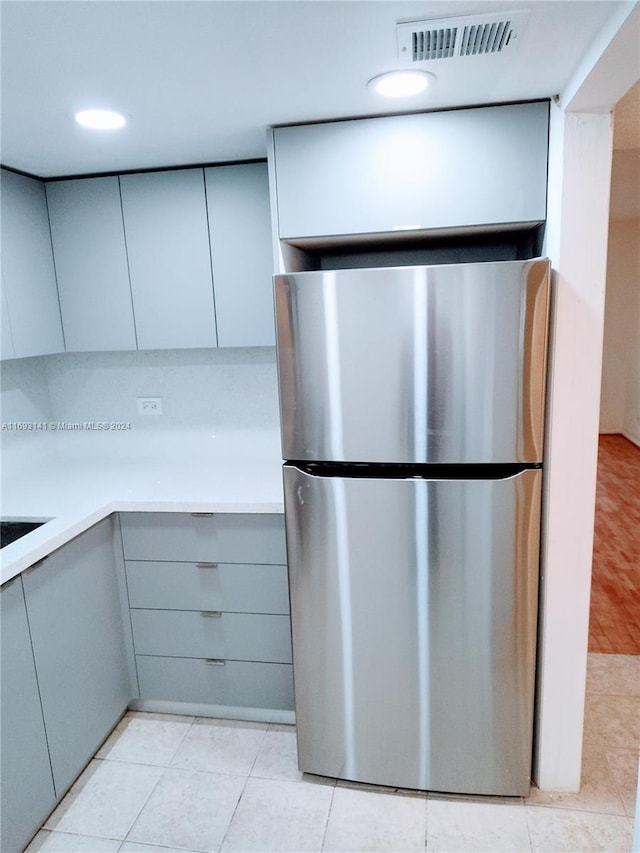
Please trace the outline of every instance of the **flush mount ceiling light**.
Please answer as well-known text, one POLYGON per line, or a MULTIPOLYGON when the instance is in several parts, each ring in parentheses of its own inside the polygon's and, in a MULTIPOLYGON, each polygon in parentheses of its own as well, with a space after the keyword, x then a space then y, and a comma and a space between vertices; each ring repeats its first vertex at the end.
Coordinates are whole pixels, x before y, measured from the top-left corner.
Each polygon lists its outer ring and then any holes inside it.
POLYGON ((124 116, 116 112, 98 109, 80 111, 75 113, 75 119, 77 123, 84 127, 96 130, 112 130, 121 128, 126 124, 126 120, 124 116))
POLYGON ((377 94, 384 97, 401 98, 414 96, 424 91, 437 80, 436 76, 430 72, 415 70, 403 70, 399 71, 393 71, 378 75, 369 80, 366 86, 377 94))

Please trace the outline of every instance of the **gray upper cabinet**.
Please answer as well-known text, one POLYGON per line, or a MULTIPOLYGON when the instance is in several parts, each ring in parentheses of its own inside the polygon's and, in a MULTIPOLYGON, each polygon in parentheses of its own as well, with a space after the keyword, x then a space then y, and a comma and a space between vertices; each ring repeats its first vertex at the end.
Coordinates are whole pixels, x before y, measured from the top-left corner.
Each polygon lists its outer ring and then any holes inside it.
POLYGON ((545 220, 548 123, 548 103, 535 103, 457 110, 279 128, 274 129, 274 151, 279 235, 282 240, 413 230, 500 226, 511 223, 538 222, 545 220))
POLYGON ((265 162, 207 168, 205 174, 218 334, 218 345, 222 347, 247 346, 275 346, 275 335, 272 278, 273 269, 270 222, 268 174, 265 162))
POLYGON ((217 340, 203 169, 182 170, 122 175, 120 183, 139 349, 215 347, 217 340))
POLYGON ((74 780, 127 707, 131 697, 126 657, 122 616, 115 566, 113 518, 108 518, 75 539, 22 575, 24 590, 56 794, 59 798, 74 780))
POLYGON ((0 358, 5 359, 14 358, 15 354, 10 320, 8 310, 8 304, 6 290, 6 286, 4 282, 4 273, 2 273, 1 302, 0 314, 1 326, 0 338, 1 350, 0 358))
POLYGON ((2 587, 1 595, 1 720, 1 796, 0 849, 5 853, 17 853, 25 847, 53 806, 56 800, 29 632, 21 579, 19 577, 2 587))
POLYGON ((136 340, 118 181, 117 177, 97 178, 50 182, 46 186, 61 307, 67 351, 136 350, 136 340))
POLYGON ((44 186, 42 182, 2 169, 2 190, 1 221, 3 310, 7 310, 13 348, 3 344, 3 357, 27 357, 63 351, 64 345, 44 186))

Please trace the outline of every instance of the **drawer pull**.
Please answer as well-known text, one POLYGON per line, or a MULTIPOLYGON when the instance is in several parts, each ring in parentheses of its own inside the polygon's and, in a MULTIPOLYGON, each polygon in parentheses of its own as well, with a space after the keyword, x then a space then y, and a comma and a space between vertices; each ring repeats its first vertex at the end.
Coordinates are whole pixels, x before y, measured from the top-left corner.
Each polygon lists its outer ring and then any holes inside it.
POLYGON ((221 618, 222 616, 222 612, 220 611, 201 611, 200 614, 202 617, 215 618, 221 618))
POLYGON ((195 564, 197 568, 212 568, 210 569, 218 568, 218 563, 216 562, 199 562, 195 564))
POLYGON ((198 518, 213 517, 215 513, 211 512, 195 512, 191 513, 191 517, 198 518))
POLYGON ((212 666, 223 666, 227 665, 225 660, 217 659, 205 659, 205 664, 212 666))

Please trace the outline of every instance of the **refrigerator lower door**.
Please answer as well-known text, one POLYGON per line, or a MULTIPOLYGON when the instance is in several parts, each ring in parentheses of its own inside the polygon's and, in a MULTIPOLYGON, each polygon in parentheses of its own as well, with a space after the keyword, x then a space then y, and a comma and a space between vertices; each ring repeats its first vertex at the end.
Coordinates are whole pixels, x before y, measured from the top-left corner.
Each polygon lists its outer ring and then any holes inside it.
POLYGON ((390 786, 475 794, 525 795, 530 788, 537 607, 541 470, 526 470, 504 479, 465 480, 384 479, 316 476, 285 464, 284 477, 292 621, 296 719, 300 770, 311 773, 390 786))

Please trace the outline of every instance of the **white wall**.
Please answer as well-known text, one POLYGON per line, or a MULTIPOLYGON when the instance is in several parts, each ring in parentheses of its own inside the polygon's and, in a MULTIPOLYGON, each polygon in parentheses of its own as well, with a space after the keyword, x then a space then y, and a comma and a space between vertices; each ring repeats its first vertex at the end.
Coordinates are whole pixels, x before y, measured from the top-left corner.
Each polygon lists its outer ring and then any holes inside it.
POLYGON ((594 515, 608 229, 608 210, 612 155, 611 110, 640 77, 640 53, 637 48, 640 23, 640 2, 620 6, 584 57, 560 97, 560 105, 553 103, 550 142, 547 250, 555 271, 550 357, 552 378, 548 392, 546 467, 543 502, 541 609, 536 730, 535 776, 542 788, 577 791, 580 783, 594 515))
POLYGON ((100 421, 132 424, 126 432, 89 431, 2 431, 4 472, 51 457, 89 460, 93 457, 131 460, 171 456, 172 461, 215 461, 217 453, 239 453, 257 460, 280 462, 279 419, 275 347, 131 352, 75 353, 3 362, 2 370, 2 421, 85 423, 100 421), (160 417, 138 415, 136 397, 162 397, 163 413, 160 417))
POLYGON ((134 427, 150 429, 252 429, 279 429, 275 348, 238 348, 66 354, 50 356, 45 360, 48 386, 53 414, 58 420, 77 421, 91 420, 114 421, 130 421, 134 427), (159 417, 138 415, 136 398, 141 396, 162 397, 163 414, 159 417))
MULTIPOLYGON (((26 422, 48 421, 52 416, 51 405, 47 382, 45 359, 39 357, 2 361, 0 407, 3 424, 17 421, 26 422)), ((12 430, 3 430, 3 438, 9 438, 12 430)))
POLYGON ((19 469, 21 464, 36 464, 46 456, 46 446, 42 439, 46 434, 43 430, 18 429, 17 424, 44 424, 49 422, 53 416, 47 381, 45 359, 38 357, 4 361, 2 363, 1 378, 0 409, 2 425, 0 436, 2 451, 2 472, 6 474, 15 466, 19 469))
POLYGON ((554 273, 549 360, 551 381, 548 391, 544 492, 538 692, 537 697, 535 778, 541 788, 578 791, 580 782, 595 495, 596 467, 607 245, 608 207, 612 144, 611 115, 566 113, 554 104, 551 111, 548 215, 546 251, 552 262, 554 273))
POLYGON ((640 446, 640 218, 627 219, 611 219, 609 227, 609 245, 607 273, 600 429, 603 433, 622 433, 640 446))
POLYGON ((275 347, 65 354, 48 357, 45 361, 52 413, 55 420, 70 422, 100 421, 131 423, 131 430, 125 433, 101 432, 59 432, 56 437, 58 453, 67 458, 92 456, 136 459, 169 453, 173 461, 191 460, 212 461, 222 445, 259 458, 266 455, 278 462, 280 457, 278 397, 275 347), (161 416, 138 414, 136 397, 162 397, 161 416))

